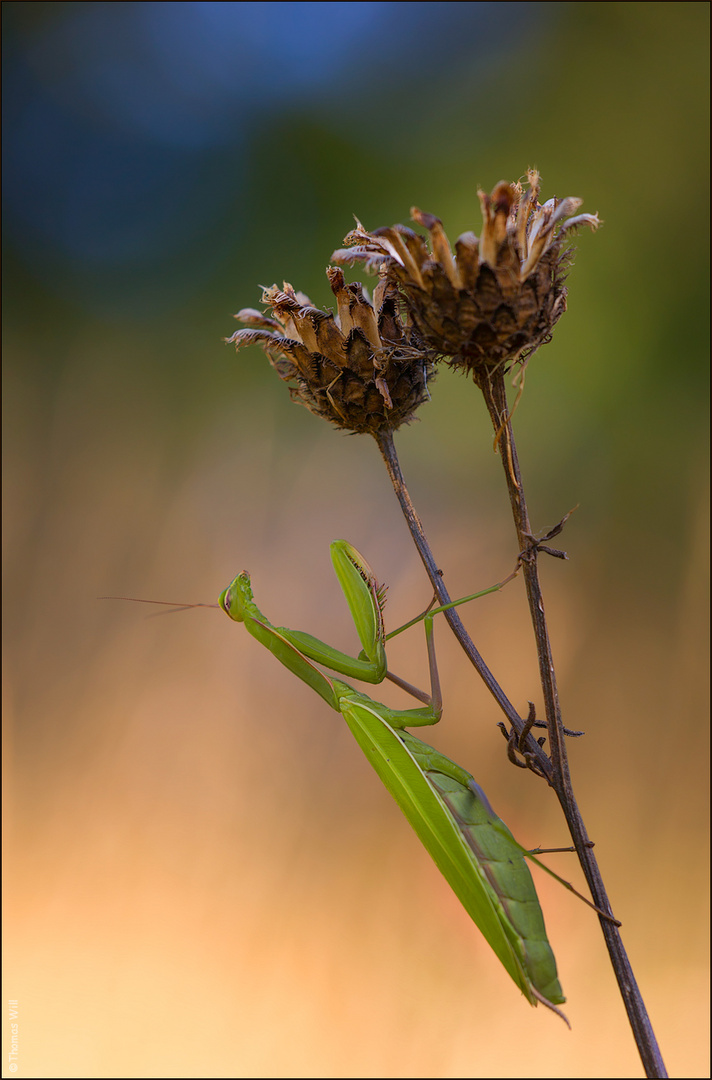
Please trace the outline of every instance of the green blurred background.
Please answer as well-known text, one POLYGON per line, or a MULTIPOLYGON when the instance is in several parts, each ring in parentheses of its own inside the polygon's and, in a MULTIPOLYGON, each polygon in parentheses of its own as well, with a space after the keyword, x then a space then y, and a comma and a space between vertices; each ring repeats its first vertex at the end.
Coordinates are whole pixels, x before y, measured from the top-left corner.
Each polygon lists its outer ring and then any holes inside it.
MULTIPOLYGON (((579 503, 563 539, 571 560, 542 565, 565 722, 588 733, 570 748, 576 789, 671 1075, 707 1076, 707 460, 708 4, 699 3, 4 3, 5 208, 5 683, 8 814, 6 997, 19 1001, 20 1076, 636 1076, 642 1073, 595 918, 550 881, 537 878, 574 1030, 525 1004, 466 918, 337 719, 240 629, 212 610, 150 620, 139 606, 96 602, 104 593, 210 602, 238 570, 249 568, 259 602, 275 621, 306 628, 346 648, 353 644, 327 555, 333 537, 351 539, 389 585, 391 627, 428 603, 427 584, 371 439, 343 436, 294 404, 258 349, 236 354, 220 340, 236 329, 230 313, 259 302, 259 286, 289 280, 324 308, 331 300, 323 269, 357 214, 368 228, 405 220, 413 203, 442 217, 449 237, 480 226, 476 189, 540 168, 544 197, 577 195, 606 225, 579 237, 566 317, 531 363, 515 422, 535 530, 548 528, 579 503)), ((484 408, 471 384, 443 368, 418 421, 397 436, 405 473, 453 595, 489 585, 510 570, 516 553, 503 481, 484 408)), ((531 845, 567 842, 554 800, 536 779, 507 765, 495 707, 443 626, 438 637, 447 713, 433 741, 473 771, 518 838, 531 845)), ((464 618, 485 657, 520 710, 540 698, 521 582, 470 607, 464 618)), ((393 648, 393 669, 424 682, 421 634, 393 648)), ((579 882, 571 856, 556 856, 555 868, 579 882)))

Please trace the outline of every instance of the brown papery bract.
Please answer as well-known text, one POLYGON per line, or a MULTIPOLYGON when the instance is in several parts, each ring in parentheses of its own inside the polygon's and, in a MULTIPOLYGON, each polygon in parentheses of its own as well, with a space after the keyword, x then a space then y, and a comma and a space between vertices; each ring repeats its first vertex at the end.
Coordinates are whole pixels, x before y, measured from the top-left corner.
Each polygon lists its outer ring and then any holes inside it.
POLYGON ((566 307, 565 276, 572 255, 565 243, 574 227, 585 223, 595 230, 600 223, 597 215, 575 213, 582 203, 579 198, 551 199, 541 206, 538 201, 540 182, 538 172, 529 170, 527 190, 519 183, 499 182, 490 194, 478 191, 484 220, 479 238, 472 231, 461 234, 452 251, 440 219, 413 206, 410 217, 429 232, 430 245, 409 227, 399 225, 367 231, 359 224, 345 239, 346 247, 333 252, 332 261, 345 264, 364 263, 367 269, 379 271, 382 281, 398 290, 414 327, 435 352, 448 357, 451 365, 472 373, 477 381, 496 370, 506 371, 515 363, 523 363, 549 336, 566 307))
POLYGON ((260 344, 281 378, 290 384, 291 398, 341 428, 352 432, 376 434, 394 430, 413 419, 416 409, 429 397, 428 386, 434 374, 434 351, 425 344, 408 317, 400 318, 398 286, 384 280, 376 288, 373 303, 359 282, 347 284, 341 269, 329 267, 326 273, 337 303, 337 314, 316 308, 307 297, 285 282, 281 290, 276 284, 265 290, 261 299, 271 310, 273 318, 252 309, 242 309, 235 317, 249 326, 227 339, 239 349, 250 344, 260 344))

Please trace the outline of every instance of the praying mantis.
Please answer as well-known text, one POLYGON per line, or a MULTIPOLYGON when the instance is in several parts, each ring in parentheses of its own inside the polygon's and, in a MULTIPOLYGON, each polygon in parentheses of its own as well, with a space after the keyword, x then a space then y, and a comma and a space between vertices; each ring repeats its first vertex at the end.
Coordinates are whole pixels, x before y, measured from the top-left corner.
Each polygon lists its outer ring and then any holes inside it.
POLYGON ((331 543, 331 559, 362 645, 362 653, 354 658, 303 632, 273 626, 254 602, 249 573, 240 573, 220 595, 218 604, 232 620, 239 622, 286 667, 324 699, 344 719, 359 746, 464 907, 530 1004, 542 1003, 566 1019, 555 1006, 565 1002, 532 876, 525 860, 533 855, 521 846, 495 812, 472 775, 405 729, 438 724, 442 713, 442 700, 434 650, 433 617, 448 608, 501 588, 501 583, 483 592, 429 610, 388 637, 423 619, 425 629, 431 686, 428 696, 387 671, 383 617, 384 594, 366 560, 344 539, 331 543), (388 678, 423 702, 423 707, 395 711, 320 670, 318 664, 339 675, 377 684, 388 678))

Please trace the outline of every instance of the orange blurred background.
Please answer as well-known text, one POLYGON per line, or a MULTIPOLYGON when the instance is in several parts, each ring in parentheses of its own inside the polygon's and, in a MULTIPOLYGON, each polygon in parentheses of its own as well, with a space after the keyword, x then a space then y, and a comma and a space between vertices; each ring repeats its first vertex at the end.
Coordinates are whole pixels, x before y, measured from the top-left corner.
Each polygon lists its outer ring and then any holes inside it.
MULTIPOLYGON (((294 405, 259 350, 236 355, 220 341, 235 329, 230 313, 259 302, 259 287, 286 278, 324 308, 331 300, 323 269, 357 214, 367 227, 406 220, 412 203, 441 216, 450 238, 481 224, 475 190, 540 167, 544 197, 577 195, 606 222, 597 235, 581 234, 565 319, 531 363, 515 421, 534 528, 543 532, 579 503, 561 539, 571 561, 541 564, 565 722, 587 734, 569 747, 577 794, 670 1075, 708 1076, 707 547, 707 4, 52 4, 3 4, 6 55, 5 522, 6 998, 18 1001, 19 1076, 614 1077, 643 1075, 595 917, 542 873, 535 875, 574 1030, 522 999, 429 860, 336 715, 219 612, 203 610, 152 620, 141 606, 96 601, 105 594, 211 602, 239 569, 250 569, 257 600, 274 622, 307 629, 342 648, 356 647, 327 553, 332 538, 349 538, 390 586, 386 618, 392 628, 427 605, 428 586, 371 439, 344 436, 294 405)), ((506 494, 484 407, 472 385, 443 368, 417 422, 396 436, 404 472, 453 596, 488 586, 511 570, 516 553, 506 494)), ((542 783, 507 764, 496 707, 442 624, 437 638, 446 714, 431 741, 472 771, 518 839, 531 846, 567 843, 561 815, 542 783)), ((463 619, 519 711, 541 698, 522 585, 468 606, 463 619)), ((415 683, 425 683, 422 633, 394 640, 390 667, 415 683)), ((550 865, 580 885, 581 875, 571 856, 554 856, 550 865)), ((382 688, 383 701, 409 707, 395 687, 382 688)))

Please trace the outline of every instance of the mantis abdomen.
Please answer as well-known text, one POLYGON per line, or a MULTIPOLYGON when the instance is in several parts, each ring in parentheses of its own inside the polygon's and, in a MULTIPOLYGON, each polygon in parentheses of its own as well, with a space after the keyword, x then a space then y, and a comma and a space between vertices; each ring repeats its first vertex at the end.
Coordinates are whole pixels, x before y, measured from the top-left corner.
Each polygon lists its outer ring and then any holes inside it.
POLYGON ((533 985, 550 1003, 559 1004, 565 1000, 558 979, 555 959, 548 940, 542 911, 523 851, 506 826, 472 789, 450 775, 445 775, 437 766, 443 756, 404 731, 401 735, 411 744, 418 743, 420 748, 412 747, 413 755, 456 823, 462 838, 471 850, 477 865, 483 872, 501 910, 502 924, 533 985))
POLYGON ((531 1003, 559 1004, 566 1001, 557 977, 555 960, 547 939, 542 913, 523 849, 494 812, 469 773, 408 732, 391 726, 370 700, 342 684, 336 683, 342 714, 359 745, 467 911, 480 928, 503 965, 531 1003))

